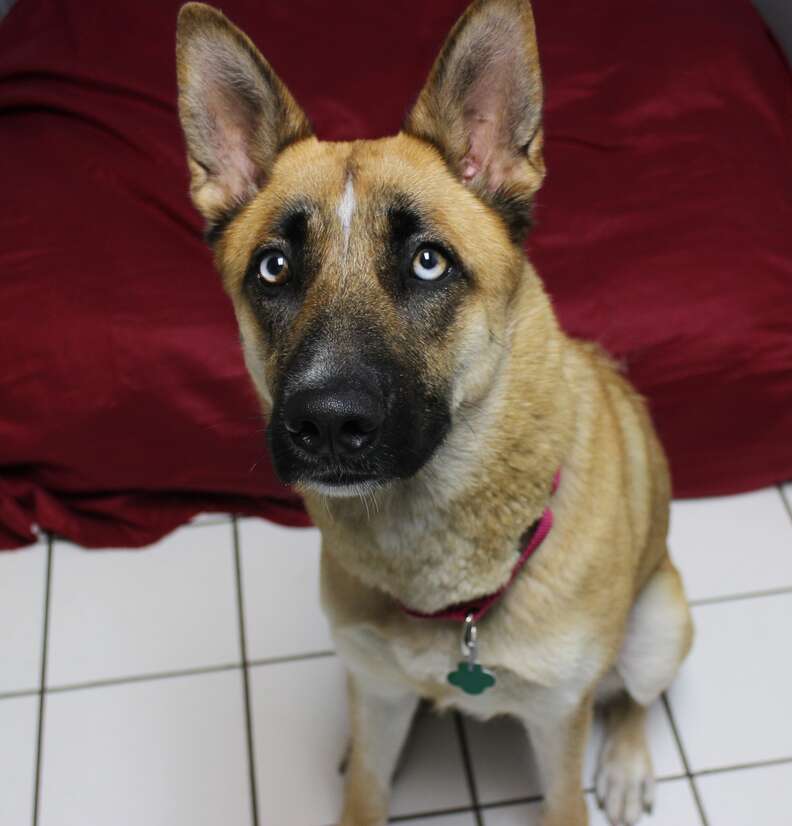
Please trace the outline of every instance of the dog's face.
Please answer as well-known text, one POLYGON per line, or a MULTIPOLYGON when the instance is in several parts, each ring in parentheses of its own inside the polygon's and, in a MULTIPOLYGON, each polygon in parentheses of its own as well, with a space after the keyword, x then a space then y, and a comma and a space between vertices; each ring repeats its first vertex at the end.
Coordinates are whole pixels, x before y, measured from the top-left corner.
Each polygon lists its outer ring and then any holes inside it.
POLYGON ((518 0, 486 0, 471 7, 452 32, 401 134, 384 140, 332 143, 316 141, 301 110, 252 44, 218 12, 199 3, 185 6, 179 17, 178 46, 180 113, 186 135, 194 201, 206 218, 219 269, 239 321, 245 357, 270 423, 269 440, 276 470, 283 481, 330 495, 354 495, 414 474, 428 462, 467 406, 479 404, 497 379, 513 298, 523 275, 522 236, 527 227, 532 196, 542 181, 539 71, 530 9, 518 0))

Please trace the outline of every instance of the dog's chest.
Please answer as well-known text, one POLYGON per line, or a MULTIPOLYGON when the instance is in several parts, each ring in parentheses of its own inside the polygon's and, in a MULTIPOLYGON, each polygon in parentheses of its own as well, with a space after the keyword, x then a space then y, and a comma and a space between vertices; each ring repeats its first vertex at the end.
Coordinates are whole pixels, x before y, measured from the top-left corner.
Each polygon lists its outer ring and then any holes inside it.
POLYGON ((392 686, 402 685, 442 708, 453 707, 484 719, 500 714, 509 713, 527 716, 530 708, 539 713, 550 692, 554 697, 553 703, 574 702, 582 686, 590 683, 591 675, 601 665, 592 657, 579 657, 584 644, 582 639, 560 641, 554 638, 505 642, 498 639, 492 627, 480 633, 479 664, 492 673, 496 682, 479 694, 469 694, 449 681, 449 674, 456 672, 465 661, 460 648, 461 628, 453 624, 427 621, 429 627, 420 628, 421 621, 406 620, 403 624, 380 629, 369 624, 351 625, 335 629, 338 652, 350 668, 364 679, 392 686))

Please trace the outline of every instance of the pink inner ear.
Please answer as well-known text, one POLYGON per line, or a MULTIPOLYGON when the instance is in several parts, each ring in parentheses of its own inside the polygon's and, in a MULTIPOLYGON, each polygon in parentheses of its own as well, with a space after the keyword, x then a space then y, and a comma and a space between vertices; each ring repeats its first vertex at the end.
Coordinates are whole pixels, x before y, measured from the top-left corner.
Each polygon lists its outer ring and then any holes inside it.
POLYGON ((468 150, 461 163, 461 174, 465 184, 479 178, 489 191, 495 191, 505 182, 514 171, 515 157, 508 143, 507 137, 502 133, 501 118, 494 113, 490 115, 477 112, 468 115, 469 143, 468 150))
POLYGON ((469 182, 483 174, 487 188, 493 191, 503 184, 512 160, 505 121, 508 117, 506 110, 510 104, 509 93, 511 85, 510 74, 514 69, 514 55, 507 49, 495 53, 468 94, 464 112, 465 125, 469 136, 468 150, 462 161, 461 172, 464 181, 469 182))
POLYGON ((467 116, 469 135, 469 145, 468 150, 462 161, 462 177, 465 182, 469 182, 478 177, 482 172, 486 173, 488 185, 495 190, 500 183, 495 183, 491 178, 492 154, 495 148, 497 127, 492 116, 488 117, 478 112, 471 112, 467 116))
POLYGON ((477 176, 481 168, 480 161, 469 153, 468 153, 463 160, 462 169, 462 178, 467 183, 477 176))
POLYGON ((252 127, 249 114, 222 89, 215 87, 209 90, 206 95, 206 105, 212 127, 211 140, 219 174, 219 182, 223 188, 232 198, 242 200, 254 192, 256 188, 256 167, 250 155, 252 134, 252 127))

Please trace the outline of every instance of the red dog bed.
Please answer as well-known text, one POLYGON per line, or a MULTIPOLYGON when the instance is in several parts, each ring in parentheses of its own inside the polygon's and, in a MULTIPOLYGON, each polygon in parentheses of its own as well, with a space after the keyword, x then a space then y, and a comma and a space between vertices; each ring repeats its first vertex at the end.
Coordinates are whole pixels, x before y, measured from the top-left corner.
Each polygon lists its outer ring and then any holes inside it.
MULTIPOLYGON (((202 240, 200 221, 188 202, 183 145, 175 112, 174 26, 178 2, 87 2, 83 0, 20 0, 0 26, 0 377, 0 548, 30 543, 34 523, 88 546, 145 544, 202 510, 235 510, 298 525, 306 520, 297 498, 275 481, 266 453, 263 424, 241 359, 234 319, 202 240)), ((619 359, 646 397, 671 459, 677 496, 736 492, 792 477, 792 99, 788 68, 747 0, 579 3, 538 0, 534 4, 546 82, 547 182, 537 202, 537 228, 527 244, 568 332, 597 340, 619 359)), ((329 3, 226 0, 222 9, 253 37, 291 88, 323 138, 372 137, 395 132, 464 0, 329 3)))

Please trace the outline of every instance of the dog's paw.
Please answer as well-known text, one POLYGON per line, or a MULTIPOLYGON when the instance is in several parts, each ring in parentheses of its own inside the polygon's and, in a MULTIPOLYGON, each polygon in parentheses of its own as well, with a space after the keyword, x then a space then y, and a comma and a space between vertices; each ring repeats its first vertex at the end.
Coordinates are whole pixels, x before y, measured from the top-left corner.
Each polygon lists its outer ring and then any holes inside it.
POLYGON ((604 810, 612 826, 634 826, 639 820, 644 812, 651 813, 654 800, 654 775, 650 756, 644 745, 617 738, 612 738, 604 744, 600 757, 595 780, 595 792, 598 805, 604 810))

